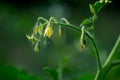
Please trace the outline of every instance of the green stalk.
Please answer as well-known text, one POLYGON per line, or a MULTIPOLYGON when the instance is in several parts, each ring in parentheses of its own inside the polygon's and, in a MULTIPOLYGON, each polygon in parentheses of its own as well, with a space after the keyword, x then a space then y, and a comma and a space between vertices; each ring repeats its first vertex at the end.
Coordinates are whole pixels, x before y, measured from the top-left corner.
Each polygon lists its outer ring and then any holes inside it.
POLYGON ((119 35, 118 39, 115 44, 107 59, 104 64, 101 72, 98 71, 96 75, 96 76, 95 80, 104 80, 104 79, 108 72, 111 68, 112 62, 114 58, 115 57, 117 52, 120 48, 120 37, 119 35))
MULTIPOLYGON (((94 46, 96 52, 95 53, 97 59, 99 71, 101 71, 101 64, 98 50, 95 42, 93 37, 89 32, 85 31, 85 35, 89 38, 94 46)), ((56 23, 56 24, 64 26, 69 27, 76 30, 81 32, 81 28, 78 27, 70 24, 58 23, 56 23)))
POLYGON ((102 69, 101 64, 99 54, 99 52, 97 46, 93 37, 92 38, 92 34, 91 36, 86 30, 86 34, 85 32, 86 35, 91 41, 94 46, 96 53, 95 51, 96 57, 98 64, 99 71, 101 71, 101 67, 102 69))
POLYGON ((111 52, 106 61, 107 62, 105 62, 103 67, 106 67, 111 64, 112 60, 114 59, 115 55, 120 48, 120 36, 119 36, 117 41, 111 52))
MULTIPOLYGON (((108 71, 109 71, 110 68, 111 70, 110 66, 112 61, 115 56, 115 54, 118 50, 120 47, 120 35, 116 43, 111 52, 104 65, 102 69, 101 64, 98 50, 96 44, 92 35, 90 35, 86 30, 85 34, 91 41, 94 46, 96 52, 95 52, 98 64, 98 68, 99 68, 96 75, 95 80, 101 80, 106 76, 108 71)), ((69 24, 60 23, 56 23, 56 24, 64 26, 69 27, 76 30, 81 32, 81 29, 79 27, 69 24)))

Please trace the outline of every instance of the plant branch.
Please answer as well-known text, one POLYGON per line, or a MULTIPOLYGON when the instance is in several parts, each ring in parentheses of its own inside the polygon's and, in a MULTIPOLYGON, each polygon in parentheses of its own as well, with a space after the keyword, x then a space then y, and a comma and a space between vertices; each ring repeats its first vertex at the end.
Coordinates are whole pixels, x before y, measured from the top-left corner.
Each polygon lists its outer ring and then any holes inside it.
POLYGON ((115 56, 115 55, 120 48, 120 36, 119 36, 117 41, 111 52, 106 61, 107 62, 105 62, 103 67, 106 67, 110 65, 112 61, 115 56))
MULTIPOLYGON (((104 78, 107 74, 107 72, 114 66, 110 66, 112 65, 112 61, 114 58, 117 52, 120 48, 120 37, 119 35, 118 39, 115 44, 113 48, 106 61, 103 66, 103 68, 101 72, 98 71, 97 75, 96 76, 95 80, 103 80, 104 78)), ((120 62, 116 63, 118 65, 120 62)))
MULTIPOLYGON (((101 64, 98 50, 94 39, 92 35, 87 31, 85 31, 85 35, 89 38, 94 46, 96 52, 95 52, 98 64, 98 67, 101 72, 101 64)), ((69 27, 81 32, 81 28, 78 27, 70 24, 59 23, 59 22, 56 24, 69 27)))
POLYGON ((98 64, 99 69, 101 72, 101 67, 102 69, 101 64, 99 54, 99 52, 97 46, 95 42, 95 40, 92 35, 91 35, 86 31, 85 33, 88 38, 92 41, 92 43, 94 46, 96 53, 95 51, 96 55, 96 56, 98 64))

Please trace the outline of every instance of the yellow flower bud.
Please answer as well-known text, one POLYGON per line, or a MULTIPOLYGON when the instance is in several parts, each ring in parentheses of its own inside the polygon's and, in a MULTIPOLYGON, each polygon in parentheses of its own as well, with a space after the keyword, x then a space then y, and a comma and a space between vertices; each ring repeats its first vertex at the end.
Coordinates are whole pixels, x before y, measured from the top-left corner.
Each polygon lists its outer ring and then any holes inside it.
POLYGON ((52 36, 53 32, 53 30, 49 23, 48 24, 45 30, 44 35, 45 36, 49 38, 52 36))

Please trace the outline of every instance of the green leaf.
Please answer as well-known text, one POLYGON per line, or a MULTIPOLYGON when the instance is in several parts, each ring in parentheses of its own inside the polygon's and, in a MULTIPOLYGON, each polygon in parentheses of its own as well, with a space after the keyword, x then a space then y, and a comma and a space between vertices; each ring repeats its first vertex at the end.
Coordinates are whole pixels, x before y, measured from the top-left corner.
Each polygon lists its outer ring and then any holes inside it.
POLYGON ((94 8, 97 13, 105 6, 105 3, 100 3, 98 0, 96 3, 95 1, 94 8))
POLYGON ((111 1, 105 2, 97 1, 93 4, 95 5, 91 4, 89 4, 91 13, 93 13, 95 15, 105 6, 110 3, 111 3, 111 1))
POLYGON ((104 6, 105 6, 110 3, 112 2, 110 1, 106 2, 108 3, 104 2, 97 1, 93 4, 95 5, 93 6, 97 14, 104 6))
POLYGON ((53 79, 54 80, 58 80, 59 76, 58 78, 59 75, 57 70, 52 68, 46 67, 44 68, 43 69, 47 75, 53 79))
POLYGON ((4 65, 0 65, 0 80, 41 80, 38 76, 34 76, 30 74, 23 70, 15 68, 15 67, 4 65))
POLYGON ((89 4, 91 13, 94 13, 92 14, 96 15, 96 10, 95 12, 94 5, 93 4, 89 4))
POLYGON ((92 20, 90 18, 86 18, 88 19, 83 20, 80 26, 82 26, 92 23, 92 20))

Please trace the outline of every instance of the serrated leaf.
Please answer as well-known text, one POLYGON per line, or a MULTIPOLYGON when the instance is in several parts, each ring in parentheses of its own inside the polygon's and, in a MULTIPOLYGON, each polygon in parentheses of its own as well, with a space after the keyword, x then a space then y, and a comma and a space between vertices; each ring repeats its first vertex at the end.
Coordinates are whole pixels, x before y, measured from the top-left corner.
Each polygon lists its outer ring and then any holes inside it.
POLYGON ((83 20, 81 24, 81 26, 83 26, 88 24, 92 22, 93 21, 89 18, 88 18, 84 20, 83 20))
POLYGON ((92 14, 96 15, 96 10, 95 12, 94 5, 93 4, 89 4, 91 13, 94 13, 92 14))
POLYGON ((59 77, 58 73, 59 72, 55 69, 47 67, 43 68, 43 69, 47 75, 53 79, 54 80, 58 80, 58 75, 59 77))

